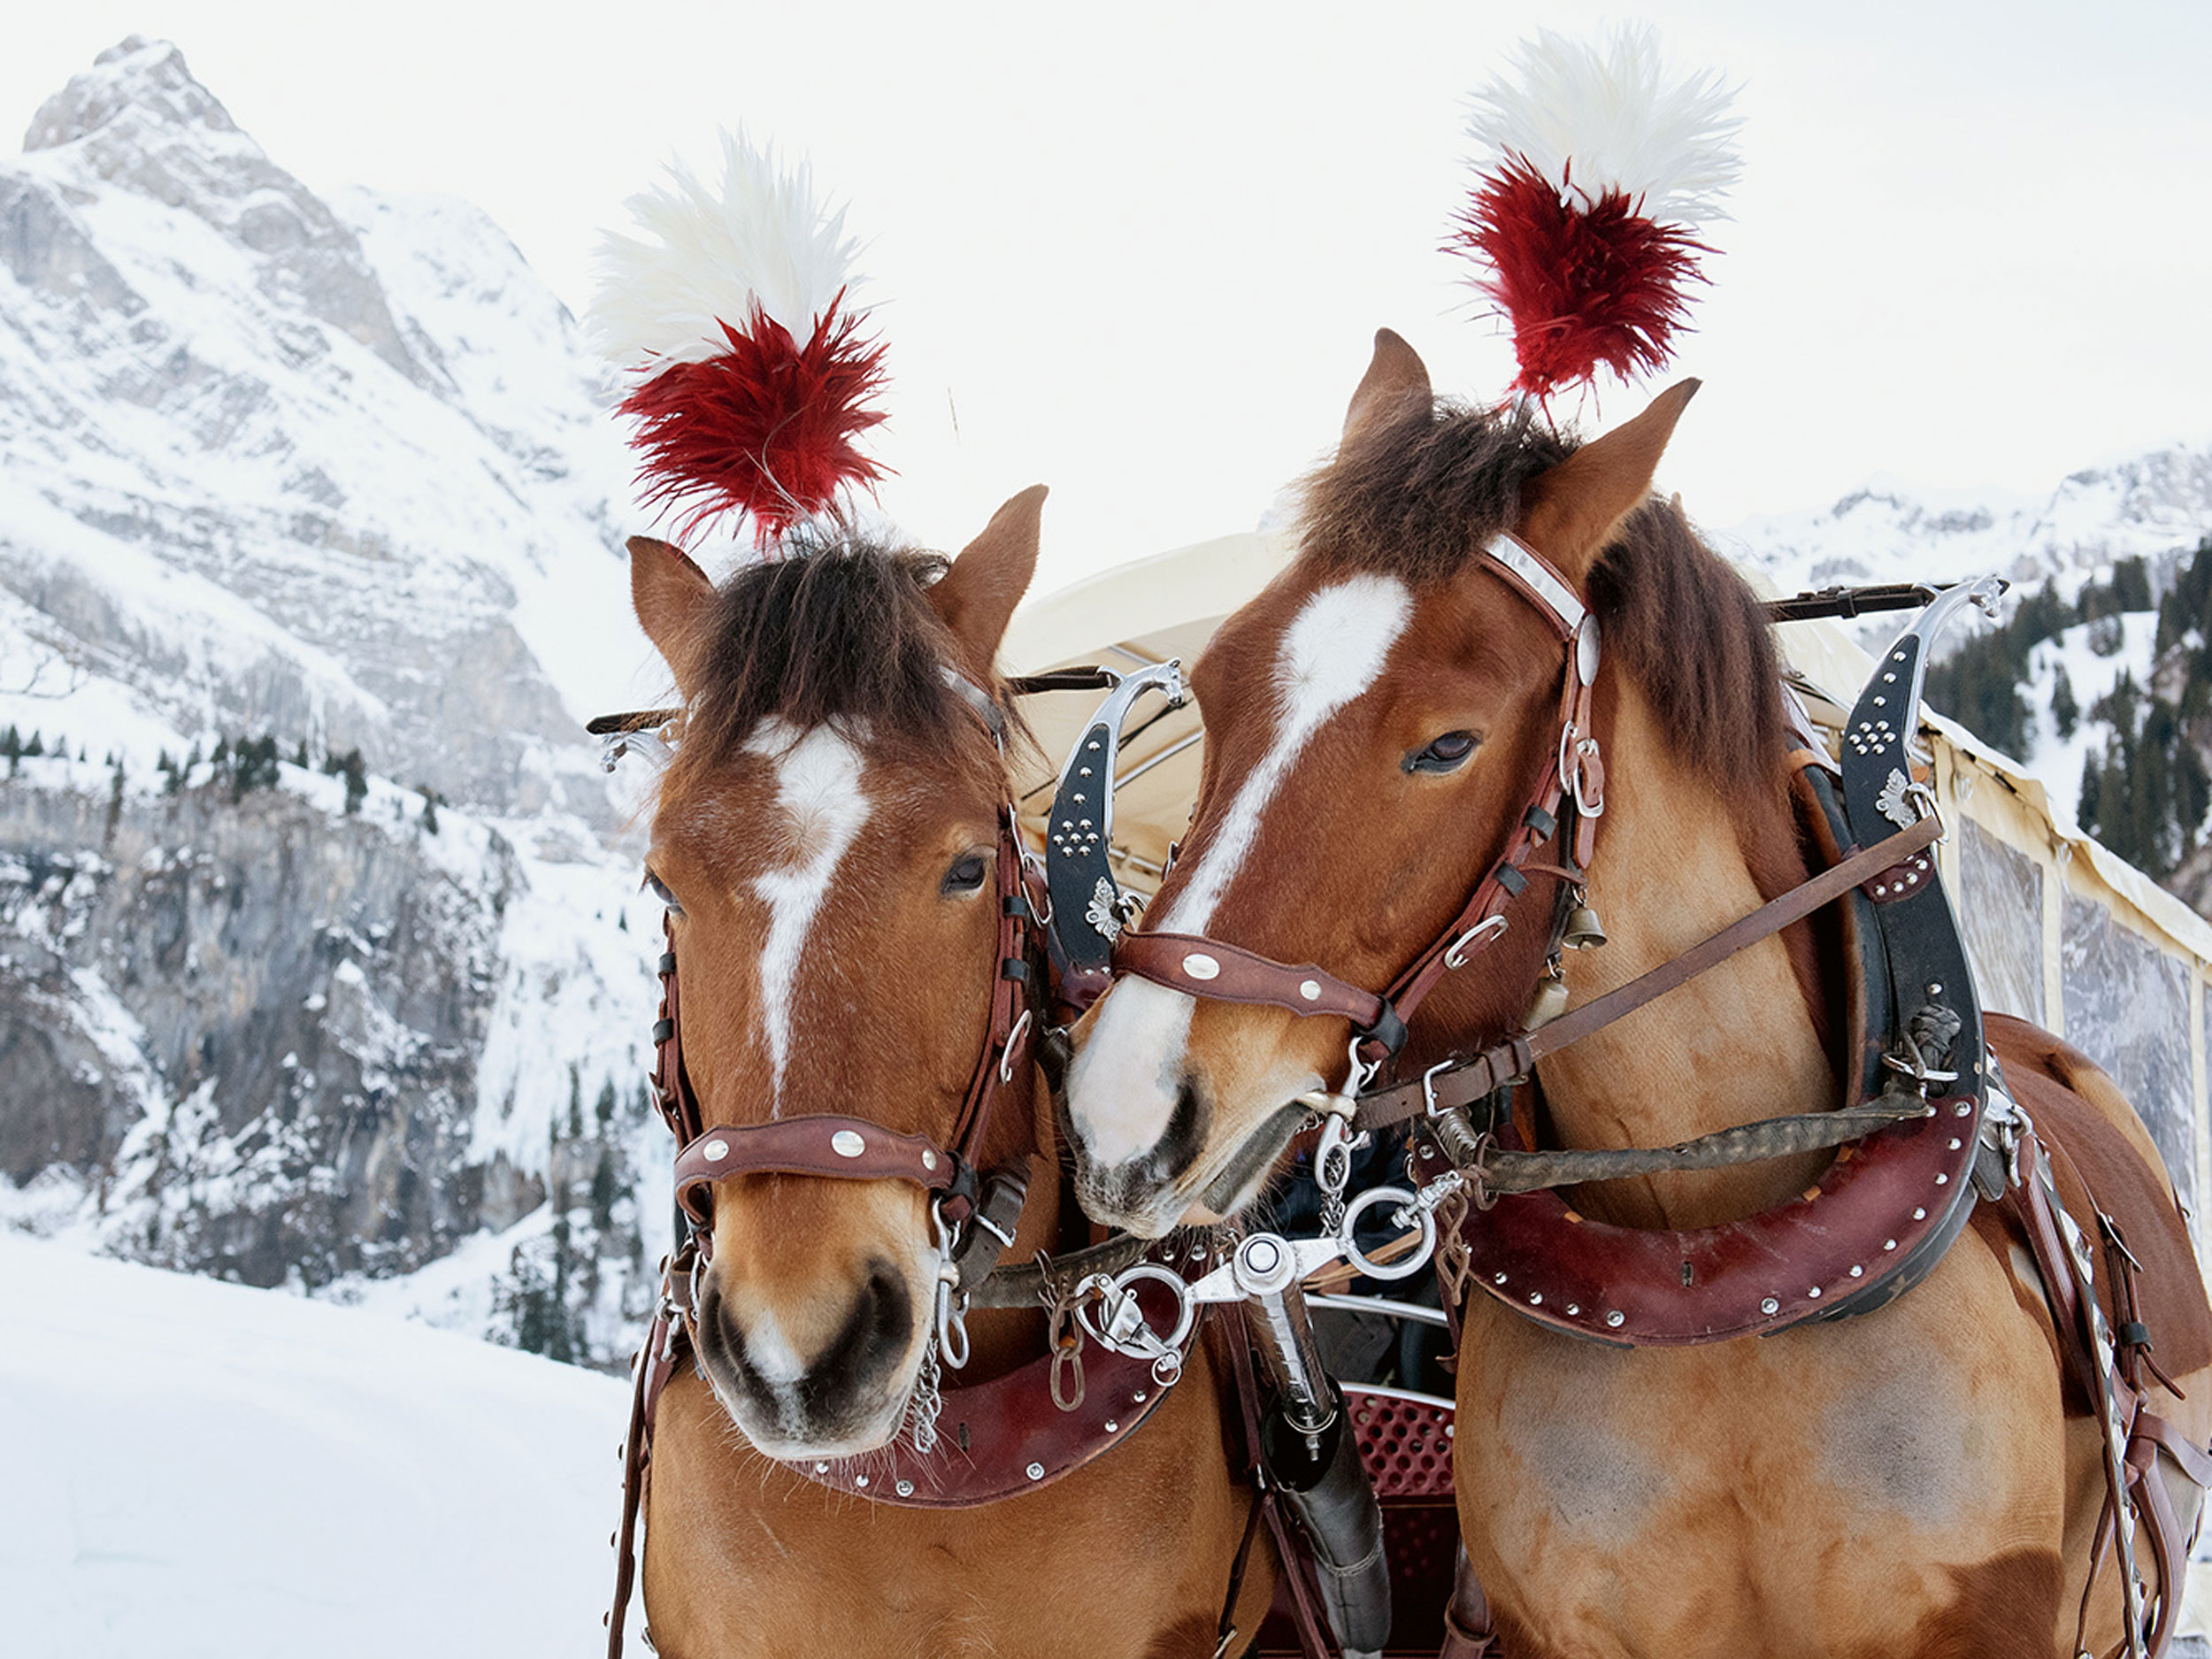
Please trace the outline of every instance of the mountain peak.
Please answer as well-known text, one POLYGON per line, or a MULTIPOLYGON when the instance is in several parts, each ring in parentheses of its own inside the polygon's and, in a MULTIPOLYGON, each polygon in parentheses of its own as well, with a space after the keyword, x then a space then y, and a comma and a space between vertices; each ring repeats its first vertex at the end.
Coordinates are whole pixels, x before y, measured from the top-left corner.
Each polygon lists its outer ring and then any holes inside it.
POLYGON ((92 69, 76 76, 40 107, 27 129, 23 146, 26 152, 59 147, 88 136, 128 113, 136 113, 154 127, 194 127, 230 135, 240 130, 223 104, 192 76, 180 50, 170 42, 132 35, 98 55, 92 69))

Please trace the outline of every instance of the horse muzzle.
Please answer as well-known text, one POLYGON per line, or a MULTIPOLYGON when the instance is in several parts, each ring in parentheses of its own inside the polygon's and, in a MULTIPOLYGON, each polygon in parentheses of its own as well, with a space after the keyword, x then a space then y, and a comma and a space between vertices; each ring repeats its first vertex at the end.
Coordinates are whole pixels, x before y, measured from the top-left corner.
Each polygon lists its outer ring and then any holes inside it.
POLYGON ((775 1309, 727 1291, 712 1271, 704 1277, 695 1319, 701 1368, 733 1423, 757 1450, 778 1459, 846 1456, 885 1446, 899 1433, 926 1341, 929 1305, 895 1263, 880 1256, 868 1262, 857 1285, 845 1285, 845 1305, 825 1318, 814 1309, 808 1319, 780 1317, 775 1309))

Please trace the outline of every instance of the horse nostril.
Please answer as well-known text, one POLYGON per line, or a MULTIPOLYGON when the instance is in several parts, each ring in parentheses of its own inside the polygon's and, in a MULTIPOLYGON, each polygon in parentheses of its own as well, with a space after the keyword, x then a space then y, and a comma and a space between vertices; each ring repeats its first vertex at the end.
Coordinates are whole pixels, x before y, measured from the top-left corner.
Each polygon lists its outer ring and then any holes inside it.
POLYGON ((1196 1159, 1204 1138, 1204 1121, 1209 1115, 1193 1076, 1186 1071, 1179 1082, 1176 1104, 1164 1133, 1147 1161, 1151 1174, 1161 1184, 1171 1183, 1184 1174, 1196 1159))
POLYGON ((913 1304, 905 1279, 888 1259, 872 1258, 836 1338, 816 1357, 802 1386, 803 1393, 818 1396, 831 1389, 864 1391, 886 1380, 904 1356, 913 1337, 913 1304))

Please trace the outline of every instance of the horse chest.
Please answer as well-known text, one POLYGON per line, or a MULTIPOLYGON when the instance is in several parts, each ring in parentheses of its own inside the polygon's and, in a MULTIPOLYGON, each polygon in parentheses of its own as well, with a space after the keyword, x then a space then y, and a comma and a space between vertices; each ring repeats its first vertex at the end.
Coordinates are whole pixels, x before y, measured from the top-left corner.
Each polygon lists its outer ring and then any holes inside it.
POLYGON ((1824 1605, 1849 1624, 1894 1618, 1909 1628, 1955 1594, 1949 1573, 2022 1543, 2056 1540, 2063 1482, 2058 1446, 2046 1442, 2053 1409, 2047 1351, 2030 1325, 1968 1315, 1997 1264, 1970 1243, 1909 1297, 1856 1320, 1696 1348, 1617 1350, 1563 1338, 1476 1299, 1462 1348, 1456 1473, 1468 1546, 1503 1607, 1582 1653, 1659 1653, 1700 1618, 1731 1625, 1745 1651, 1824 1605))

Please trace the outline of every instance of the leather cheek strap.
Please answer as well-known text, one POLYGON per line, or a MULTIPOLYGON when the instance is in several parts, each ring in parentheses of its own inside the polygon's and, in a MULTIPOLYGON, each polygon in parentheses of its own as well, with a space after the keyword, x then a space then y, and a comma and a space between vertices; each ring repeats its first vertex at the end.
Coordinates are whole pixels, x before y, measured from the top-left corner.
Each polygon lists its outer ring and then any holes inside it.
POLYGON ((736 1174, 780 1173, 853 1180, 902 1179, 933 1194, 947 1191, 956 1183, 961 1165, 954 1156, 925 1138, 895 1133, 861 1118, 821 1113, 739 1127, 718 1126, 705 1130, 680 1151, 674 1167, 676 1200, 703 1227, 711 1225, 711 1201, 694 1198, 703 1189, 736 1174))

